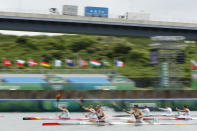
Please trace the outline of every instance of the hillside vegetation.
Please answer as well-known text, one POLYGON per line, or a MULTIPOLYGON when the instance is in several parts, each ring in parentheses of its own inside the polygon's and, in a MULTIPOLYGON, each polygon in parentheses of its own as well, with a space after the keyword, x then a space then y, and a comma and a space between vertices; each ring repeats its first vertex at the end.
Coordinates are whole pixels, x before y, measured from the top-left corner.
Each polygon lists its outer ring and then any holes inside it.
MULTIPOLYGON (((152 42, 149 38, 133 37, 124 37, 106 36, 84 35, 75 35, 53 36, 16 36, 4 35, 0 34, 0 58, 7 58, 13 61, 17 59, 21 59, 26 60, 30 58, 39 61, 43 60, 52 61, 55 59, 65 60, 66 59, 71 59, 75 61, 78 59, 90 60, 93 59, 100 60, 105 59, 110 62, 112 66, 104 68, 114 68, 118 69, 119 73, 126 76, 130 78, 134 78, 138 77, 143 78, 153 77, 158 75, 159 66, 151 66, 149 60, 149 52, 150 46, 149 46, 152 42), (126 66, 123 68, 113 66, 114 59, 124 61, 126 66)), ((186 63, 179 66, 181 67, 185 74, 185 78, 189 78, 191 69, 190 64, 190 59, 194 58, 195 54, 195 50, 194 45, 190 44, 189 43, 185 50, 186 54, 186 63)), ((17 68, 16 66, 6 67, 1 64, 0 68, 17 68)), ((74 67, 68 67, 64 66, 60 68, 83 68, 78 66, 74 67)), ((29 67, 25 66, 24 68, 44 68, 42 67, 29 67)), ((50 68, 55 68, 54 66, 50 68)), ((91 66, 87 68, 92 68, 91 66)))

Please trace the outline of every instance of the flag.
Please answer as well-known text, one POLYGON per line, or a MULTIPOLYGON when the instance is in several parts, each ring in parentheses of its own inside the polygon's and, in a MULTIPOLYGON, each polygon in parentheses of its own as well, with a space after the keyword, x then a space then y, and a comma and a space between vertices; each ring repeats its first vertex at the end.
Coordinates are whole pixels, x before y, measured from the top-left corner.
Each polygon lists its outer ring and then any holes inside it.
POLYGON ((197 62, 193 60, 190 60, 191 64, 191 66, 195 69, 197 69, 197 62))
POLYGON ((94 67, 100 67, 101 66, 101 62, 100 61, 92 60, 91 59, 90 64, 94 67))
POLYGON ((25 62, 24 60, 17 59, 15 63, 17 67, 18 66, 21 67, 22 66, 26 63, 25 62))
POLYGON ((10 60, 8 59, 3 59, 2 61, 3 65, 7 66, 11 66, 12 64, 10 60))
POLYGON ((102 65, 107 67, 110 66, 111 66, 109 62, 106 60, 102 60, 102 65))
POLYGON ((55 65, 56 67, 60 67, 62 65, 62 61, 60 60, 55 60, 55 65))
POLYGON ((28 62, 28 66, 37 66, 38 64, 39 63, 31 59, 29 59, 28 62))
POLYGON ((88 62, 81 59, 79 61, 79 66, 82 67, 88 67, 88 62))
POLYGON ((124 62, 117 60, 115 60, 115 65, 118 67, 124 67, 124 65, 125 67, 124 62))
POLYGON ((68 59, 66 59, 66 64, 69 66, 75 66, 75 64, 72 60, 68 59))
POLYGON ((48 67, 50 67, 51 66, 49 62, 45 61, 42 61, 41 64, 41 66, 48 67))

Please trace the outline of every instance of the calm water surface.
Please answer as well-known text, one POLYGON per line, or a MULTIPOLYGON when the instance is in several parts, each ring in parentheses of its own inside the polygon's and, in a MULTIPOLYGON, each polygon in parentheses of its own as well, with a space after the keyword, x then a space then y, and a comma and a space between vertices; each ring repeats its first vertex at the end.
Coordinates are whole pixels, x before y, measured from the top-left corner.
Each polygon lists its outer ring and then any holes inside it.
MULTIPOLYGON (((118 125, 108 126, 110 125, 105 126, 87 125, 80 125, 54 126, 42 126, 43 121, 44 122, 67 122, 69 121, 55 120, 27 120, 25 121, 21 119, 24 117, 36 116, 45 117, 50 117, 54 116, 54 117, 58 114, 56 113, 0 113, 0 121, 1 125, 0 127, 0 131, 196 131, 197 127, 197 125, 144 125, 140 126, 128 125, 118 125)), ((193 123, 197 123, 197 120, 187 121, 173 121, 175 120, 167 121, 161 121, 160 119, 160 122, 165 123, 169 123, 169 122, 173 123, 180 122, 193 123)), ((72 116, 79 117, 83 116, 84 113, 72 113, 71 112, 72 116)), ((197 115, 197 112, 192 112, 193 115, 197 115)), ((109 113, 113 115, 114 111, 113 113, 109 113)))

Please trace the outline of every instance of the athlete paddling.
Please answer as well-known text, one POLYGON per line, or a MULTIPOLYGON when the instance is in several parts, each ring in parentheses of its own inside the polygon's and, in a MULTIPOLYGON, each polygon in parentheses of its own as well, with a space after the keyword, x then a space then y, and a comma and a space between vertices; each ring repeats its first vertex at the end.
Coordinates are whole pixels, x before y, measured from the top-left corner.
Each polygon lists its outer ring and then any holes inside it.
POLYGON ((144 113, 144 116, 150 116, 150 109, 146 106, 143 107, 145 108, 141 111, 144 113))
POLYGON ((65 107, 67 106, 61 106, 63 107, 58 107, 62 112, 58 117, 61 119, 69 119, 70 118, 70 114, 67 108, 65 107))
POLYGON ((106 113, 102 110, 101 105, 97 105, 96 108, 96 112, 95 113, 97 117, 99 123, 100 122, 105 122, 106 117, 106 113))
POLYGON ((94 110, 92 105, 88 106, 90 107, 86 107, 82 106, 83 109, 87 111, 88 111, 90 112, 86 115, 84 116, 90 120, 88 121, 96 121, 97 119, 96 111, 94 110))
POLYGON ((166 112, 165 116, 172 116, 173 114, 172 113, 172 109, 168 106, 165 107, 167 108, 160 108, 158 109, 166 112))
POLYGON ((125 110, 124 108, 123 111, 129 114, 130 114, 134 115, 135 119, 135 121, 129 120, 128 119, 128 123, 135 123, 133 122, 139 123, 143 123, 143 119, 144 115, 142 111, 140 111, 138 105, 134 105, 133 109, 134 111, 135 112, 130 112, 125 110))
POLYGON ((181 110, 176 107, 176 110, 179 112, 184 112, 184 114, 183 115, 186 120, 190 120, 191 119, 189 107, 188 109, 187 105, 184 105, 183 108, 183 110, 181 110))

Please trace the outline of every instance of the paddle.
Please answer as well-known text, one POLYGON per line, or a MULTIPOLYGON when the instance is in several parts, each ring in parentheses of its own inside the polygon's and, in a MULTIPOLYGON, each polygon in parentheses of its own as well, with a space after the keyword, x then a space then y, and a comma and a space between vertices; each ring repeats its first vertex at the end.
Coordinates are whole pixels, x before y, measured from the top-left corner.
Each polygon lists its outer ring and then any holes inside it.
POLYGON ((84 109, 83 103, 84 105, 84 101, 83 97, 80 97, 79 102, 80 108, 84 109))
POLYGON ((56 99, 57 107, 58 107, 59 102, 62 97, 62 93, 60 92, 56 95, 56 99))
MULTIPOLYGON (((122 111, 123 110, 125 110, 123 108, 118 105, 114 102, 110 103, 115 107, 122 111)), ((115 116, 111 116, 114 117, 130 117, 132 115, 113 115, 115 116)))
POLYGON ((79 102, 80 108, 84 110, 86 110, 86 107, 84 105, 84 101, 83 97, 80 97, 79 102))
MULTIPOLYGON (((123 108, 119 106, 114 102, 112 102, 112 105, 118 108, 124 112, 130 114, 128 115, 116 115, 112 117, 130 117, 131 116, 130 112, 123 108)), ((148 121, 146 121, 147 123, 152 124, 152 122, 148 121)), ((129 120, 132 124, 134 121, 130 120, 129 120)))
POLYGON ((113 115, 115 116, 111 116, 114 117, 130 117, 130 115, 113 115))
POLYGON ((63 96, 61 92, 59 92, 56 96, 56 104, 57 112, 59 107, 59 102, 62 97, 63 96))
MULTIPOLYGON (((120 110, 123 110, 123 108, 122 108, 114 102, 112 102, 112 105, 120 110)), ((131 115, 115 115, 112 117, 129 117, 131 115)), ((155 105, 150 105, 147 107, 155 107, 155 105)), ((151 115, 149 116, 153 116, 155 115, 151 115)), ((141 105, 141 107, 142 107, 142 106, 141 105)))

